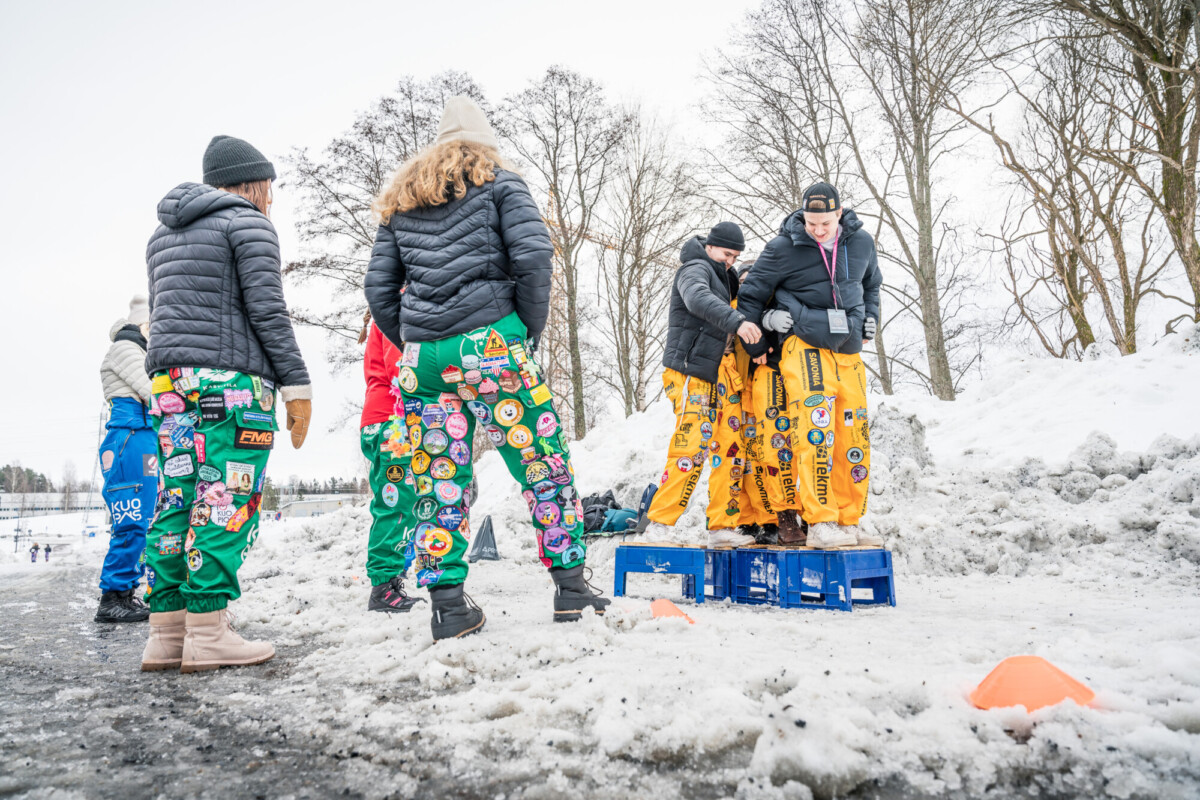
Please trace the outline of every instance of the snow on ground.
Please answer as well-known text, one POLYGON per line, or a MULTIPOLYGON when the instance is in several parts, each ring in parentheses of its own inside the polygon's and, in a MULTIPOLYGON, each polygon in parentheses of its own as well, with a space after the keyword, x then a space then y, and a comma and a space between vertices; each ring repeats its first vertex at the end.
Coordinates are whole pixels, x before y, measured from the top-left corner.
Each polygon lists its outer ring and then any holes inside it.
MULTIPOLYGON (((1194 413, 1200 354, 1179 336, 1142 355, 1072 364, 1044 361, 1012 362, 952 405, 907 397, 876 404, 870 523, 884 534, 895 554, 899 606, 840 611, 774 609, 680 600, 678 578, 631 575, 629 597, 617 599, 608 616, 560 626, 551 622, 551 581, 539 564, 524 504, 495 452, 478 463, 482 496, 472 514, 474 525, 492 514, 503 561, 473 565, 467 588, 489 615, 481 635, 432 645, 426 604, 408 615, 369 614, 363 566, 369 514, 356 507, 313 520, 266 523, 243 573, 245 594, 235 607, 247 636, 273 631, 277 642, 315 639, 321 645, 281 681, 224 699, 235 719, 287 698, 305 709, 289 717, 289 735, 323 738, 331 753, 348 755, 346 777, 369 797, 418 792, 413 762, 500 797, 691 797, 792 798, 855 796, 1191 798, 1200 791, 1200 416, 1194 413), (981 712, 965 696, 1001 659, 1026 653, 1043 656, 1097 691, 1096 706, 981 712), (696 621, 653 620, 648 600, 670 596, 696 621)), ((572 449, 579 487, 584 494, 612 487, 628 506, 660 472, 671 422, 670 410, 663 405, 598 431, 572 449)), ((611 593, 613 542, 601 542, 588 553, 596 583, 611 593)), ((698 543, 703 536, 702 488, 672 537, 698 543)))

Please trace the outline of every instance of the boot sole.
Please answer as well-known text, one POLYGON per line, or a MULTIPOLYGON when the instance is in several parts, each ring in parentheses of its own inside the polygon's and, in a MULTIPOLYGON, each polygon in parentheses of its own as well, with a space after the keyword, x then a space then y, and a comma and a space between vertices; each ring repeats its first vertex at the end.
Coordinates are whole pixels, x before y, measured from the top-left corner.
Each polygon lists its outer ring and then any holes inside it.
POLYGON ((191 673, 195 672, 216 670, 222 667, 230 666, 231 667, 260 665, 274 658, 275 654, 273 651, 269 656, 243 661, 231 661, 181 662, 180 669, 181 673, 191 673))
POLYGON ((180 669, 182 662, 181 660, 167 661, 141 662, 141 672, 149 672, 176 669, 180 669))
POLYGON ((443 640, 461 638, 476 633, 483 628, 486 622, 486 618, 485 614, 478 624, 473 627, 460 632, 452 636, 441 637, 434 639, 435 643, 443 640))
MULTIPOLYGON (((556 610, 554 613, 554 622, 573 622, 581 620, 582 616, 582 610, 568 610, 560 611, 556 610)), ((603 616, 606 611, 603 609, 593 609, 596 615, 603 616)))

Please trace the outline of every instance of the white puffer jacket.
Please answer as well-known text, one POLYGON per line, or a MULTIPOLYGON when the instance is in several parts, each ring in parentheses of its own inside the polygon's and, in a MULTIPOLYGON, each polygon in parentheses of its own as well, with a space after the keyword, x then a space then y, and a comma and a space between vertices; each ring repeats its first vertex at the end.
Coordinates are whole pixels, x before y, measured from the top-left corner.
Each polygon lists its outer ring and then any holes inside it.
MULTIPOLYGON (((113 342, 104 359, 100 371, 105 401, 120 397, 136 398, 145 403, 149 403, 151 395, 151 381, 145 370, 146 352, 133 341, 123 340, 113 342)), ((118 332, 129 323, 127 319, 118 319, 110 329, 110 340, 114 340, 118 332)))

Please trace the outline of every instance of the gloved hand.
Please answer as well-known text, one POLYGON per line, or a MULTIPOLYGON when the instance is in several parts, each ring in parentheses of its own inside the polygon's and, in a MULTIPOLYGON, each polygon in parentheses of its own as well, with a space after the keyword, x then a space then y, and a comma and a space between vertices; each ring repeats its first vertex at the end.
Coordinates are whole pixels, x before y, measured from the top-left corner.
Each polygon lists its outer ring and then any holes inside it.
POLYGON ((871 317, 865 317, 863 328, 863 338, 868 341, 873 339, 876 335, 877 331, 877 324, 875 319, 871 317))
POLYGON ((294 449, 299 449, 305 441, 311 417, 311 399, 294 399, 286 403, 287 420, 286 424, 287 430, 291 432, 291 439, 294 449))
POLYGON ((762 318, 763 327, 769 330, 781 333, 790 333, 794 325, 794 321, 790 313, 784 309, 775 309, 765 312, 762 318))

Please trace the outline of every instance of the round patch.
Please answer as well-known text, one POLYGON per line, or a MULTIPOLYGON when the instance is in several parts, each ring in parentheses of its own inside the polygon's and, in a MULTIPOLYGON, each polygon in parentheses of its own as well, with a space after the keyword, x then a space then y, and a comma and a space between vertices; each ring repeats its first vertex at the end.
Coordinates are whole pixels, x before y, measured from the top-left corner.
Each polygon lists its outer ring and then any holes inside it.
POLYGON ((416 480, 416 488, 417 494, 422 496, 432 494, 433 490, 433 483, 431 478, 427 475, 419 475, 416 480))
POLYGON ((473 386, 479 384, 483 378, 482 373, 477 369, 467 370, 464 376, 464 381, 468 384, 473 386))
POLYGON ((781 449, 778 453, 778 458, 781 463, 791 463, 793 456, 792 451, 788 449, 781 449))
POLYGON ((443 557, 448 554, 453 544, 453 538, 449 531, 439 528, 434 528, 426 533, 423 540, 425 551, 430 555, 436 557, 443 557))
POLYGON ((445 429, 454 440, 461 440, 468 434, 468 421, 466 416, 458 411, 449 415, 445 422, 445 429))
POLYGON ((404 391, 412 392, 417 388, 418 382, 415 374, 411 368, 404 367, 399 371, 398 380, 401 387, 404 391))
POLYGON ((447 506, 438 511, 436 516, 439 525, 450 531, 457 530, 462 523, 464 518, 462 510, 455 506, 447 506))
POLYGON ((490 440, 497 447, 503 445, 506 439, 503 429, 493 424, 488 424, 485 429, 490 440))
POLYGON ((398 491, 396 486, 390 483, 384 485, 381 493, 384 504, 390 508, 394 508, 397 504, 398 500, 398 491))
POLYGON ((846 456, 847 461, 853 464, 858 464, 864 459, 864 452, 859 448, 853 447, 847 450, 846 456))
POLYGON ((791 424, 789 419, 786 417, 779 417, 775 422, 775 426, 778 431, 783 432, 789 430, 791 424))
POLYGON ((479 422, 486 424, 492 421, 492 416, 491 411, 486 404, 477 400, 475 400, 467 403, 467 408, 479 422))
POLYGON ((736 431, 741 427, 741 420, 736 416, 731 416, 727 422, 731 430, 736 431))
POLYGON ((561 527, 553 527, 546 530, 543 534, 543 546, 546 551, 558 554, 567 550, 571 543, 571 538, 567 531, 561 527))
POLYGON ((435 492, 439 500, 448 505, 452 505, 458 502, 462 496, 462 489, 456 484, 450 481, 438 481, 435 485, 435 492))
POLYGON ((512 446, 519 449, 527 446, 533 442, 533 436, 528 428, 522 425, 517 425, 509 430, 507 438, 508 443, 512 446))
POLYGON ((186 556, 188 569, 193 572, 197 571, 203 566, 203 557, 199 550, 193 548, 188 550, 186 556))
POLYGON ((774 406, 766 408, 765 415, 767 419, 772 420, 777 418, 779 414, 779 410, 774 406))
POLYGON ((557 432, 559 425, 558 421, 553 412, 548 411, 542 413, 538 418, 536 428, 538 435, 544 437, 549 437, 557 432))
POLYGON ((571 563, 585 558, 585 552, 582 546, 578 544, 571 544, 562 554, 561 559, 564 564, 571 563))
POLYGON ((457 393, 459 397, 468 402, 475 401, 478 396, 478 392, 472 387, 464 385, 457 389, 457 393))
POLYGON ((804 406, 812 408, 824 404, 825 400, 825 396, 817 394, 819 395, 811 395, 804 400, 804 406))
POLYGON ((413 455, 411 463, 411 467, 414 473, 419 475, 425 473, 429 468, 431 461, 430 457, 425 451, 418 450, 413 455))
POLYGON ((409 428, 409 441, 412 448, 419 448, 423 440, 423 435, 419 424, 409 428))
POLYGON ((539 501, 546 501, 554 497, 559 490, 559 486, 551 481, 542 481, 532 487, 534 497, 539 501))
POLYGON ((197 474, 199 479, 210 482, 220 480, 222 476, 221 471, 210 465, 204 465, 200 466, 197 474))
POLYGON ((561 519, 562 515, 561 509, 554 502, 542 502, 537 505, 535 509, 535 517, 539 523, 547 527, 555 526, 561 519))
POLYGON ((682 472, 686 473, 690 472, 693 466, 693 463, 691 459, 687 457, 681 457, 676 461, 677 468, 682 472))
POLYGON ((856 484, 866 479, 868 472, 867 468, 859 465, 852 468, 851 473, 851 477, 856 484))
POLYGON ((480 364, 480 360, 478 356, 473 354, 462 355, 462 368, 465 370, 475 370, 479 368, 480 364))
POLYGON ((513 426, 522 419, 524 411, 519 401, 508 399, 499 403, 495 408, 495 419, 502 425, 509 427, 513 426))
POLYGON ((394 483, 398 483, 404 480, 405 474, 404 468, 399 465, 392 465, 387 468, 385 473, 388 481, 394 483))
POLYGON ((436 429, 426 432, 424 440, 424 448, 430 455, 439 455, 445 451, 449 442, 448 435, 442 430, 436 429))
POLYGON ((532 485, 549 478, 550 471, 547 465, 542 462, 538 461, 529 465, 526 469, 526 481, 527 485, 532 485))
POLYGON ((828 431, 825 436, 825 446, 828 448, 832 448, 834 445, 834 435, 833 431, 828 431))
POLYGON ((722 462, 722 458, 716 454, 711 457, 711 466, 714 468, 718 467, 722 462))
POLYGON ((162 412, 173 414, 184 412, 186 406, 182 397, 178 394, 174 392, 168 392, 158 396, 157 401, 162 412))
POLYGON ((815 446, 818 446, 822 444, 824 440, 824 435, 822 431, 815 429, 810 429, 807 435, 807 439, 809 443, 815 446))
POLYGON ((457 472, 457 467, 448 457, 439 457, 432 462, 430 473, 433 478, 437 480, 448 480, 454 477, 457 472))
POLYGON ((717 392, 719 396, 724 396, 727 390, 724 384, 719 382, 717 388, 717 392))
POLYGON ((829 426, 830 422, 830 415, 827 409, 818 407, 814 409, 811 413, 810 417, 813 424, 820 428, 825 428, 829 426))
POLYGON ((786 440, 782 433, 777 433, 772 436, 770 441, 772 448, 777 449, 784 447, 786 440))
POLYGON ((711 423, 705 422, 701 424, 700 430, 702 439, 708 439, 712 437, 713 429, 711 423))
POLYGON ((464 466, 470 463, 471 457, 470 447, 466 441, 456 440, 449 445, 448 452, 449 457, 459 466, 464 466))
POLYGON ((417 502, 414 508, 416 514, 421 520, 431 520, 437 511, 437 502, 431 497, 422 497, 417 502))

